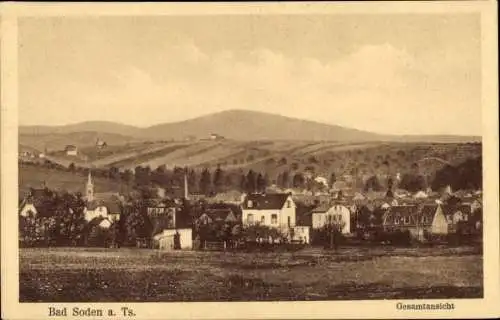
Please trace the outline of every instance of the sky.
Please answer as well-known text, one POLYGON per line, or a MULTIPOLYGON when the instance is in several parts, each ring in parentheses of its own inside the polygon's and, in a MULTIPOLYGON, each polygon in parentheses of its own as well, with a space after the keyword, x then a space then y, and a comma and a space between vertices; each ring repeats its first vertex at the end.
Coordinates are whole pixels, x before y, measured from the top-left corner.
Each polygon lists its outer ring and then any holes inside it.
POLYGON ((144 127, 160 123, 179 121, 229 109, 248 109, 382 133, 395 134, 444 134, 481 135, 481 59, 480 18, 477 14, 429 14, 356 15, 348 14, 300 15, 254 15, 119 17, 33 17, 19 19, 19 125, 60 125, 84 121, 105 120, 144 127))

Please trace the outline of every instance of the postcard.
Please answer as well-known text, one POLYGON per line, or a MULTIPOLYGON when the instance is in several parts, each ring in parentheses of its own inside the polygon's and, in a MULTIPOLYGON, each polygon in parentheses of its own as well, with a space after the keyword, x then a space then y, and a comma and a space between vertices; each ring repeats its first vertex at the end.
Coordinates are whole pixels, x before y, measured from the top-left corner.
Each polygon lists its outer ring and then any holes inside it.
POLYGON ((498 145, 498 84, 496 3, 491 1, 214 3, 2 3, 1 8, 1 131, 2 319, 237 319, 466 318, 500 316, 498 145))

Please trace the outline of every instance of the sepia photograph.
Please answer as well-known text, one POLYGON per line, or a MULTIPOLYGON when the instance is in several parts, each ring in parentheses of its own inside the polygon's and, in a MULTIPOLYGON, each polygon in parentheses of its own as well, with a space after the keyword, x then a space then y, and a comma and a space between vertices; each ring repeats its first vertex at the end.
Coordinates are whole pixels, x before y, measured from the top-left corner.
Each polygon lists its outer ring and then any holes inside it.
MULTIPOLYGON (((17 95, 15 147, 17 191, 17 216, 17 225, 9 225, 17 237, 8 240, 17 250, 18 303, 48 303, 44 317, 107 317, 107 311, 92 308, 92 303, 203 302, 394 301, 394 309, 453 310, 459 300, 485 299, 485 232, 489 214, 499 216, 497 202, 484 203, 485 183, 483 165, 485 131, 483 26, 481 11, 372 13, 335 11, 319 12, 261 14, 255 11, 237 14, 91 15, 29 15, 15 18, 17 95), (63 303, 85 303, 70 308, 63 303)), ((499 106, 487 106, 496 113, 499 106)))

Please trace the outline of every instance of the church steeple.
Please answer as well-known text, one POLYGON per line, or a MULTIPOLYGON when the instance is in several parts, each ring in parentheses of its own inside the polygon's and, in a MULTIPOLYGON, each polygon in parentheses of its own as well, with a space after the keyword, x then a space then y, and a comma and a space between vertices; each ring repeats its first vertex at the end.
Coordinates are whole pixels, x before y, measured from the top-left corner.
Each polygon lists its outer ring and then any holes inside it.
POLYGON ((86 184, 86 193, 87 201, 89 202, 93 201, 94 193, 94 187, 92 181, 91 172, 89 168, 88 179, 88 180, 86 184))

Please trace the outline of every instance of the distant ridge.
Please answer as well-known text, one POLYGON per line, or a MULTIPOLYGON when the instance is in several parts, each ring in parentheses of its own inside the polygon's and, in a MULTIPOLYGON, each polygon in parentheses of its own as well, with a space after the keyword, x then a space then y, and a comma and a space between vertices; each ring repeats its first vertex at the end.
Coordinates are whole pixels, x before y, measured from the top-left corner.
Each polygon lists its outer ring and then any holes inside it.
POLYGON ((157 140, 184 139, 189 136, 200 138, 205 138, 214 132, 228 139, 248 141, 249 140, 287 140, 356 142, 363 141, 429 142, 443 143, 476 142, 481 141, 481 137, 473 136, 445 135, 386 135, 334 125, 299 119, 262 112, 233 109, 178 122, 166 123, 143 128, 106 121, 90 121, 60 126, 19 126, 19 133, 21 137, 47 135, 55 135, 60 136, 82 132, 93 132, 97 136, 105 134, 118 135, 123 136, 116 140, 157 140))

